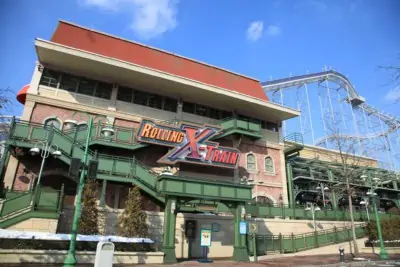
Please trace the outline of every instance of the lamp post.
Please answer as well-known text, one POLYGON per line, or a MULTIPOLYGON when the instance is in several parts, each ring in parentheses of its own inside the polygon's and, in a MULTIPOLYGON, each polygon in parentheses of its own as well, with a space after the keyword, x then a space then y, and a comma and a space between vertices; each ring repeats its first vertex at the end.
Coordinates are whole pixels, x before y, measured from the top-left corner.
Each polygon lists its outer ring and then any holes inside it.
POLYGON ((306 211, 311 211, 312 215, 313 223, 314 227, 314 231, 316 231, 317 227, 316 228, 315 212, 322 210, 317 206, 317 204, 315 203, 309 203, 312 204, 305 208, 306 211))
POLYGON ((323 184, 325 183, 320 183, 316 188, 317 190, 321 190, 322 194, 323 201, 323 205, 325 208, 325 191, 327 191, 330 189, 325 185, 323 184))
POLYGON ((368 206, 369 206, 369 202, 368 200, 364 200, 360 202, 361 205, 365 205, 366 212, 368 221, 369 223, 370 220, 368 206))
POLYGON ((46 136, 44 141, 39 141, 35 143, 35 147, 31 148, 29 153, 33 156, 40 155, 42 158, 41 164, 39 172, 34 195, 34 200, 33 205, 34 207, 37 202, 37 194, 40 193, 40 185, 43 171, 46 159, 47 158, 49 157, 50 153, 56 158, 60 157, 62 153, 58 150, 58 146, 54 144, 52 144, 52 140, 54 135, 53 127, 49 126, 47 130, 44 132, 46 132, 46 136), (50 151, 53 150, 53 152, 50 151))
MULTIPOLYGON (((87 131, 87 135, 85 143, 85 149, 83 159, 83 167, 80 176, 78 190, 76 198, 76 207, 74 213, 73 221, 72 226, 70 243, 68 253, 66 258, 64 261, 64 267, 71 266, 76 266, 77 261, 75 256, 76 244, 76 240, 79 222, 81 214, 81 202, 82 194, 85 182, 86 168, 88 158, 89 146, 90 139, 93 126, 93 121, 98 117, 92 118, 88 113, 83 113, 87 118, 88 124, 87 131)), ((109 136, 113 135, 114 131, 111 127, 108 127, 101 129, 105 136, 109 136)), ((77 122, 71 119, 66 121, 66 123, 68 128, 77 126, 77 122)), ((76 111, 72 116, 73 119, 77 113, 76 111)))
POLYGON ((386 250, 385 251, 384 242, 382 236, 380 221, 380 220, 376 203, 377 194, 375 193, 378 183, 380 179, 375 177, 375 178, 371 179, 374 181, 371 184, 371 188, 367 193, 368 197, 369 196, 372 201, 373 206, 374 210, 377 228, 378 235, 380 247, 380 260, 384 260, 388 259, 388 254, 386 250))

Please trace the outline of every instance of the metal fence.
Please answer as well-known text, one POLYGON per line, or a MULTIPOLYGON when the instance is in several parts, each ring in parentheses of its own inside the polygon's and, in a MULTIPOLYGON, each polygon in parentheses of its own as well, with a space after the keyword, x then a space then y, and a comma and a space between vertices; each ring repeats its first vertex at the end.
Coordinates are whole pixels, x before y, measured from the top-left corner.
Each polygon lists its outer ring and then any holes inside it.
MULTIPOLYGON (((303 250, 344 242, 352 240, 352 234, 351 227, 335 228, 332 229, 295 235, 255 235, 255 243, 257 254, 257 256, 265 255, 269 252, 292 253, 303 250)), ((254 236, 248 235, 247 238, 247 245, 250 255, 254 256, 254 236)), ((356 237, 361 238, 365 236, 365 225, 356 227, 356 237)))

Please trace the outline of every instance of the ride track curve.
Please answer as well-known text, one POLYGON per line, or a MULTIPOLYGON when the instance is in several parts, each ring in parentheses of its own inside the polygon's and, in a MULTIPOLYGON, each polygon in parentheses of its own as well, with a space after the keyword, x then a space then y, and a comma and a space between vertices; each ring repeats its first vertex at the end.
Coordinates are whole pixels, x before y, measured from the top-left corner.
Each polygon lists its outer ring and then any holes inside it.
POLYGON ((348 95, 347 102, 350 103, 353 109, 361 109, 368 114, 376 117, 381 120, 387 125, 386 129, 380 132, 360 135, 329 135, 316 140, 314 145, 320 145, 325 142, 339 138, 342 138, 347 140, 351 139, 360 140, 372 139, 382 137, 386 137, 390 134, 400 129, 400 118, 396 117, 396 116, 381 112, 365 102, 365 98, 359 95, 350 81, 346 76, 334 70, 328 70, 322 72, 312 73, 304 75, 293 76, 291 77, 261 82, 261 85, 265 92, 277 91, 295 87, 300 87, 306 84, 319 83, 326 81, 334 82, 347 92, 348 95))

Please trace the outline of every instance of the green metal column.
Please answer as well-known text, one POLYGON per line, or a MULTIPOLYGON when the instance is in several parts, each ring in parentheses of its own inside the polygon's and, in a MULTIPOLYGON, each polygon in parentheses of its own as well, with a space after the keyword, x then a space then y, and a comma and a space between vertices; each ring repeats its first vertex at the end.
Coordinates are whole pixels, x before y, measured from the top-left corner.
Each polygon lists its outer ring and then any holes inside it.
POLYGON ((176 258, 175 247, 175 241, 176 209, 176 198, 167 197, 166 202, 164 214, 164 222, 163 247, 162 247, 164 254, 164 264, 172 264, 177 262, 176 258))
POLYGON ((293 189, 293 174, 292 167, 290 163, 286 163, 286 172, 288 188, 289 197, 289 201, 290 207, 294 208, 295 206, 294 194, 293 189))
POLYGON ((4 147, 4 151, 1 159, 0 166, 0 183, 4 181, 4 179, 3 172, 10 156, 9 144, 4 147))
POLYGON ((102 188, 100 198, 100 207, 104 208, 105 206, 106 190, 107 184, 107 180, 103 180, 102 184, 102 188))
MULTIPOLYGON (((331 191, 331 197, 332 197, 331 201, 333 209, 336 210, 337 208, 337 200, 335 191, 331 191)), ((334 178, 333 180, 333 175, 331 170, 328 170, 327 175, 328 173, 328 178, 330 182, 333 182, 334 178)))
POLYGON ((374 196, 375 190, 371 189, 372 194, 372 198, 375 216, 376 223, 379 241, 380 247, 380 259, 383 260, 387 260, 388 258, 388 253, 385 248, 384 245, 384 241, 382 235, 380 220, 376 203, 376 197, 374 196))
POLYGON ((233 260, 239 262, 249 262, 249 257, 246 245, 246 236, 240 234, 239 230, 242 214, 242 209, 245 205, 239 203, 233 211, 234 219, 234 243, 233 260))
POLYGON ((393 189, 398 190, 398 185, 396 180, 395 180, 391 182, 393 183, 393 189))

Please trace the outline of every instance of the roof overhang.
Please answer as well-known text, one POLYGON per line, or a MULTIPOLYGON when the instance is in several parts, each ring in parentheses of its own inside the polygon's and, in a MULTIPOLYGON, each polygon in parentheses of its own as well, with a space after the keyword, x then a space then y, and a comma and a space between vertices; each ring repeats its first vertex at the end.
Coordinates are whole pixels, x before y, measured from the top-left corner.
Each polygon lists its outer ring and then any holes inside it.
POLYGON ((107 81, 143 89, 152 92, 176 98, 180 98, 202 104, 223 109, 234 110, 241 114, 261 119, 278 122, 292 118, 300 115, 299 111, 273 103, 228 90, 178 76, 112 58, 47 41, 36 38, 35 45, 40 64, 51 66, 58 69, 93 78, 99 78, 107 81))

